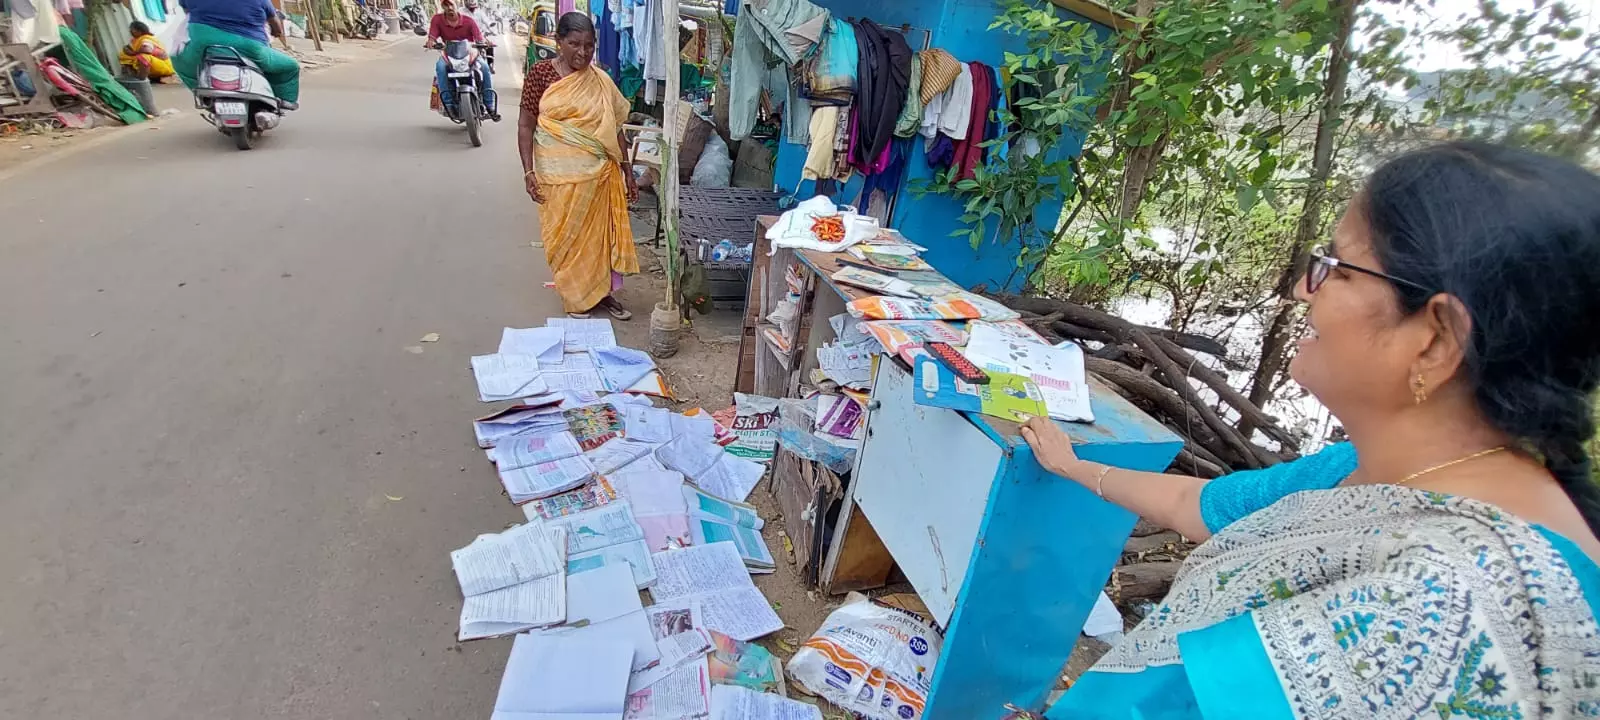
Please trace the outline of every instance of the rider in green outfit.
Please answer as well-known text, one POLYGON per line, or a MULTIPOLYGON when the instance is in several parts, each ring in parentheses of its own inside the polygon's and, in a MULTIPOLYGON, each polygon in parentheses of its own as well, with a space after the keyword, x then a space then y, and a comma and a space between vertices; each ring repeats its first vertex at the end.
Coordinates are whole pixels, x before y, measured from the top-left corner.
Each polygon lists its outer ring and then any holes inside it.
POLYGON ((174 58, 174 68, 186 86, 192 89, 196 87, 198 69, 206 47, 216 45, 233 48, 257 65, 286 109, 297 109, 300 67, 294 58, 270 47, 266 29, 270 27, 274 36, 285 38, 283 27, 270 0, 179 0, 189 17, 189 41, 174 58))

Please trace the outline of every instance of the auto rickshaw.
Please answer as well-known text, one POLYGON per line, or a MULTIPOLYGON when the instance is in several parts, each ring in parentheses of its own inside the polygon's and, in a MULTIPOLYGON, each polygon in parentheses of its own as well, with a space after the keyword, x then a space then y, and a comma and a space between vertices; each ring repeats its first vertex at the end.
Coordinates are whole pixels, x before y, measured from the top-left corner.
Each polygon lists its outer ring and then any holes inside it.
POLYGON ((556 58, 557 52, 556 32, 557 20, 555 2, 540 0, 535 2, 529 14, 532 21, 532 31, 529 40, 525 62, 525 66, 530 68, 538 61, 556 58))

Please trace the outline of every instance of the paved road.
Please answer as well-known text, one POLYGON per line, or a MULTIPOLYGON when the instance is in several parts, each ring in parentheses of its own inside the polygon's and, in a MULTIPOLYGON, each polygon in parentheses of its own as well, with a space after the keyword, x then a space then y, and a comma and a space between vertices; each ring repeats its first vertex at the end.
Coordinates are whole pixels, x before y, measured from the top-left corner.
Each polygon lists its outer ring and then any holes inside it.
POLYGON ((487 718, 509 641, 453 644, 459 600, 446 552, 521 517, 499 494, 471 443, 469 420, 479 411, 467 367, 469 355, 493 348, 505 323, 536 323, 557 311, 542 258, 527 245, 535 214, 519 187, 513 125, 488 127, 485 147, 469 148, 463 131, 424 110, 431 57, 407 41, 382 58, 308 76, 301 110, 251 152, 241 153, 192 114, 157 129, 129 129, 123 137, 0 182, 0 608, 0 718, 487 718), (419 355, 405 350, 431 331, 444 337, 419 355))

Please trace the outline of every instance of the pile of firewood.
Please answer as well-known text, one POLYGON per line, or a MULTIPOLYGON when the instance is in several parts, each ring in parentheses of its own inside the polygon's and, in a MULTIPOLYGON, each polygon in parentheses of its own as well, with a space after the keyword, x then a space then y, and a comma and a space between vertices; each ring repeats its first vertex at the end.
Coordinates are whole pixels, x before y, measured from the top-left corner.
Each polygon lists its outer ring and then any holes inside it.
MULTIPOLYGON (((1194 353, 1213 355, 1226 363, 1226 346, 1212 338, 1165 329, 1138 325, 1097 310, 1056 299, 999 294, 992 297, 1022 314, 1024 322, 1050 340, 1068 339, 1085 343, 1087 371, 1114 391, 1160 421, 1184 439, 1185 445, 1167 472, 1212 478, 1238 470, 1260 468, 1298 457, 1299 439, 1228 383, 1226 377, 1199 361, 1194 353), (1254 441, 1258 435, 1278 447, 1254 441), (1211 399, 1202 396, 1202 388, 1213 394, 1211 399)), ((1115 601, 1126 608, 1143 600, 1160 601, 1170 588, 1173 577, 1194 544, 1173 532, 1142 521, 1130 539, 1106 589, 1115 601)))
POLYGON ((1223 375, 1198 361, 1195 352, 1226 358, 1226 347, 1215 339, 1172 330, 1132 324, 1113 315, 1062 300, 1001 294, 993 297, 1023 315, 1023 321, 1049 339, 1067 339, 1100 344, 1086 354, 1087 370, 1117 393, 1156 418, 1186 440, 1170 471, 1210 478, 1234 471, 1269 466, 1298 456, 1299 440, 1232 386, 1223 375), (1252 440, 1257 432, 1278 446, 1275 450, 1252 440), (1215 403, 1202 398, 1201 387, 1215 394, 1215 403))

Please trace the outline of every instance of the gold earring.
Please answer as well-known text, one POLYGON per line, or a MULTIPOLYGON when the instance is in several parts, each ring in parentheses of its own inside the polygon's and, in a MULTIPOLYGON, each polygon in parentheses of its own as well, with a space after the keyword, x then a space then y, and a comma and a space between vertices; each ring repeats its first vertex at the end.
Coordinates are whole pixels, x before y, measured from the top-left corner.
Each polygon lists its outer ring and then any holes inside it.
POLYGON ((1426 384, 1424 376, 1419 372, 1413 382, 1413 392, 1415 403, 1420 405, 1427 399, 1426 384))

